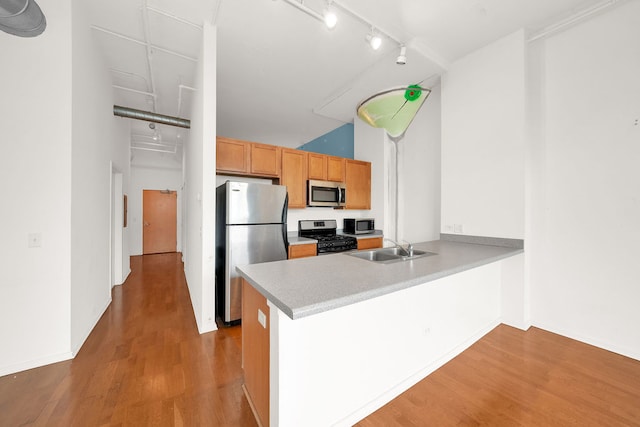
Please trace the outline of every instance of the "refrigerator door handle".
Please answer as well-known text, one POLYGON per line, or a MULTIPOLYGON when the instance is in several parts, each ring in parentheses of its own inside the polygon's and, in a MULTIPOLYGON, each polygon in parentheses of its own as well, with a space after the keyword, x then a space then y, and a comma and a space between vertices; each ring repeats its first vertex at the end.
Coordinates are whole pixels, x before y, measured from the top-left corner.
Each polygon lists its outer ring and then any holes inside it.
POLYGON ((285 221, 282 225, 282 236, 284 244, 286 255, 287 253, 287 260, 288 258, 288 248, 289 246, 287 232, 287 225, 285 221))
POLYGON ((283 206, 282 214, 281 216, 282 220, 281 222, 286 225, 287 221, 288 203, 288 191, 285 195, 284 203, 283 206))

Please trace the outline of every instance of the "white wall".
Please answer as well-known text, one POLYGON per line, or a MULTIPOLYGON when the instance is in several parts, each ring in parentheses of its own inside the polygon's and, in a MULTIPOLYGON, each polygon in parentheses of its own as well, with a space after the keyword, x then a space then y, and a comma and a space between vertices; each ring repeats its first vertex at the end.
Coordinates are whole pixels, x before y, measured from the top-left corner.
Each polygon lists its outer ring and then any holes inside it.
POLYGON ((296 320, 292 320, 271 304, 270 417, 271 424, 282 427, 297 426, 350 426, 377 409, 454 357, 497 325, 500 320, 500 298, 501 262, 496 262, 454 275, 372 299, 296 320))
POLYGON ((418 242, 435 240, 439 239, 440 229, 441 193, 441 88, 439 84, 432 87, 432 91, 406 132, 400 151, 403 153, 400 172, 400 181, 402 185, 400 192, 400 198, 401 204, 399 237, 410 242, 418 242))
POLYGON ((443 76, 442 93, 442 233, 458 232, 471 235, 524 239, 524 187, 526 74, 525 33, 521 30, 474 52, 454 62, 443 76), (460 231, 455 228, 456 224, 461 226, 460 231))
POLYGON ((0 71, 0 80, 4 81, 0 114, 4 152, 0 159, 0 178, 5 184, 1 217, 2 239, 0 258, 2 277, 0 284, 0 335, 0 375, 70 358, 70 272, 71 154, 72 127, 71 122, 71 1, 40 0, 39 4, 47 17, 48 26, 42 35, 31 39, 19 38, 0 31, 3 61, 0 71), (41 234, 41 247, 28 248, 29 233, 41 234))
POLYGON ((532 318, 536 325, 640 360, 640 311, 637 306, 640 299, 640 271, 637 266, 640 255, 640 169, 637 164, 640 157, 640 78, 640 2, 628 2, 611 11, 545 40, 543 63, 543 139, 536 155, 546 161, 537 164, 536 176, 543 176, 542 202, 532 208, 532 214, 542 218, 533 232, 541 236, 542 244, 534 248, 537 261, 532 267, 532 318))
POLYGON ((184 199, 186 216, 185 221, 185 272, 198 329, 202 333, 216 329, 215 318, 215 295, 214 291, 215 263, 215 176, 216 154, 215 144, 216 128, 216 28, 205 21, 203 28, 203 37, 196 79, 189 140, 185 145, 185 166, 184 199))
MULTIPOLYGON (((364 122, 356 116, 354 119, 354 155, 355 159, 371 162, 371 210, 367 211, 346 211, 345 217, 373 217, 376 221, 376 228, 383 230, 386 228, 386 218, 385 211, 387 203, 387 179, 385 144, 385 130, 374 128, 364 122), (357 215, 356 212, 362 212, 357 215)), ((340 222, 338 228, 343 228, 340 222)))
POLYGON ((1 224, 3 240, 0 250, 3 276, 0 294, 0 340, 3 344, 0 354, 0 375, 67 359, 76 353, 110 301, 111 185, 112 163, 128 178, 128 142, 122 138, 127 132, 113 119, 110 80, 96 52, 81 2, 41 0, 40 5, 47 18, 47 28, 41 36, 27 39, 0 33, 5 65, 0 68, 0 79, 12 83, 4 86, 0 113, 6 146, 0 169, 3 182, 7 183, 1 224), (28 248, 29 234, 40 235, 39 247, 28 248))
POLYGON ((179 253, 182 249, 182 203, 183 195, 182 188, 183 176, 181 168, 175 168, 171 169, 163 167, 141 166, 132 165, 131 172, 131 177, 130 190, 128 194, 129 212, 129 222, 128 224, 130 240, 130 252, 131 256, 143 254, 143 237, 142 214, 143 190, 169 190, 177 192, 177 236, 176 249, 179 253))
POLYGON ((112 163, 119 170, 123 171, 123 182, 129 182, 129 152, 128 139, 121 130, 128 128, 112 114, 113 101, 110 75, 96 48, 83 2, 75 0, 73 4, 72 37, 72 117, 71 246, 71 350, 75 355, 111 301, 110 265, 111 219, 111 193, 112 163))

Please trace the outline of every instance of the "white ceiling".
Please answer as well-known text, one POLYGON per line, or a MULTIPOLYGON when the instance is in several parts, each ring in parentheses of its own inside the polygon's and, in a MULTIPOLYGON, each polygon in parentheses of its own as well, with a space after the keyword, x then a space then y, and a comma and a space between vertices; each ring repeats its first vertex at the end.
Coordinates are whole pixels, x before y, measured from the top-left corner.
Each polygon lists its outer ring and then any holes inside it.
MULTIPOLYGON (((610 0, 333 0, 339 20, 336 29, 329 30, 319 21, 282 0, 90 0, 91 17, 95 35, 111 72, 116 105, 190 119, 190 107, 203 21, 217 25, 217 133, 221 135, 295 147, 353 120, 357 103, 376 92, 390 87, 421 82, 426 86, 438 84, 440 75, 452 61, 523 27, 535 32, 590 11, 601 11, 619 2, 610 0), (400 49, 393 40, 385 38, 379 51, 372 51, 364 41, 370 27, 356 16, 408 46, 406 66, 394 64, 400 49)), ((177 155, 181 154, 182 129, 164 125, 156 125, 156 141, 147 122, 132 121, 132 142, 136 146, 171 151, 176 144, 177 155)), ((302 5, 319 13, 325 8, 325 0, 305 0, 302 5)))

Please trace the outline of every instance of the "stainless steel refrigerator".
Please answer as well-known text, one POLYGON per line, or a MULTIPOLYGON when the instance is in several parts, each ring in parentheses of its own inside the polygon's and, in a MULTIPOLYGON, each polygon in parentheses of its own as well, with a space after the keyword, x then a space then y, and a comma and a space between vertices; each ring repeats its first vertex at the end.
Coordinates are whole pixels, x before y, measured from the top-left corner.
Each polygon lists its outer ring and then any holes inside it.
POLYGON ((216 229, 216 315, 226 325, 238 324, 241 319, 242 290, 240 277, 235 266, 287 259, 287 226, 286 222, 288 203, 286 186, 228 181, 217 188, 216 229))

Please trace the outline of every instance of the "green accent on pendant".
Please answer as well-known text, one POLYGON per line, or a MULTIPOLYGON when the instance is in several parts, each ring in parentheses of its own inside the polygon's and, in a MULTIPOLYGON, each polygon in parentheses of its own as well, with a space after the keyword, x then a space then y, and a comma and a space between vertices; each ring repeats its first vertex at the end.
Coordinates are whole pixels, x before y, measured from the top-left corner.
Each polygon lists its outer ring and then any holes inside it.
POLYGON ((404 98, 408 101, 414 101, 418 99, 421 95, 422 91, 422 88, 418 85, 410 85, 406 91, 405 90, 404 98))
POLYGON ((360 104, 357 108, 357 116, 370 125, 377 128, 384 128, 390 137, 394 138, 398 138, 402 136, 427 98, 430 93, 429 89, 423 88, 418 85, 411 85, 384 91, 372 96, 360 104))

